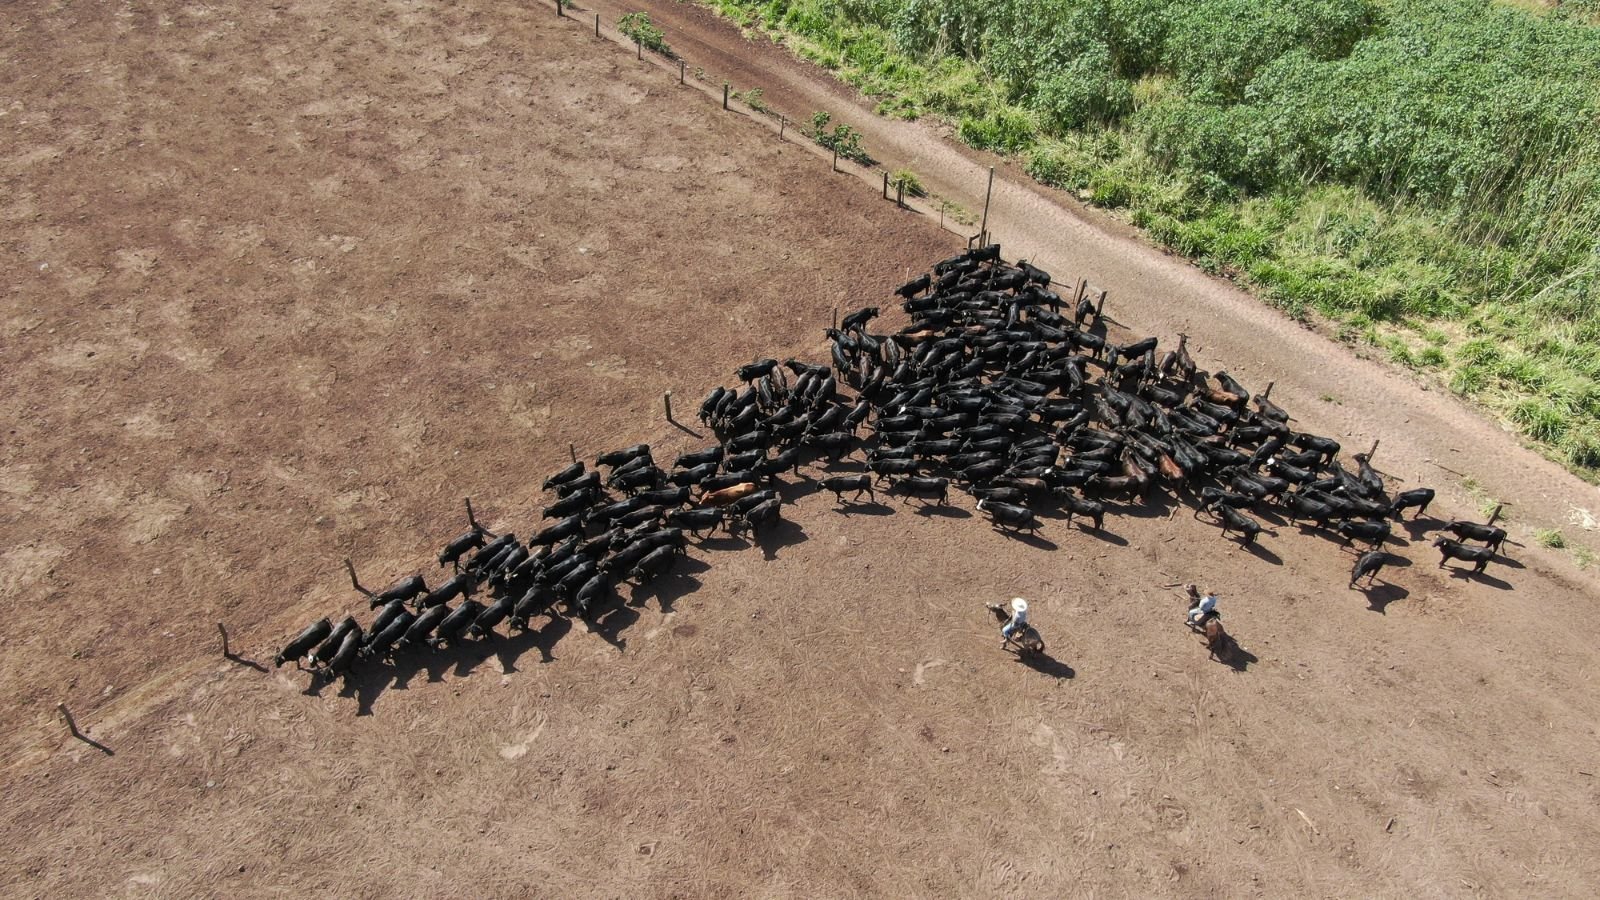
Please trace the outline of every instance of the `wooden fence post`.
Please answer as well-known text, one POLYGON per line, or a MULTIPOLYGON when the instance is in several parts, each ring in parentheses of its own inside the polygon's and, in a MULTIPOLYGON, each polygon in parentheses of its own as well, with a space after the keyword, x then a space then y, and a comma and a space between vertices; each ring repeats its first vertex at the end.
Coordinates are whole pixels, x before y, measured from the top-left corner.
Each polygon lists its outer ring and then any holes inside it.
POLYGON ((666 417, 669 423, 674 422, 672 406, 672 390, 666 390, 663 395, 663 400, 665 409, 666 417))
POLYGON ((218 622, 217 625, 221 637, 222 645, 222 655, 226 658, 231 656, 228 635, 223 624, 224 623, 218 622))
POLYGON ((725 81, 723 95, 723 106, 724 110, 729 110, 729 101, 730 87, 729 83, 725 81))
POLYGON ((636 59, 642 60, 642 39, 636 37, 636 59))
POLYGON ((680 58, 680 85, 685 84, 685 73, 686 61, 680 58))
POLYGON ((569 454, 573 462, 576 462, 577 460, 575 449, 575 445, 569 441, 569 454))
POLYGON ((564 0, 556 0, 555 5, 557 17, 564 17, 563 6, 564 0))
POLYGON ((831 167, 834 172, 838 171, 837 165, 838 155, 837 147, 833 149, 831 167))
POLYGON ((887 171, 883 172, 882 187, 882 199, 887 200, 887 193, 889 181, 889 175, 887 171))
POLYGON ((904 208, 904 203, 903 199, 904 195, 904 183, 902 182, 896 184, 897 191, 897 195, 896 199, 897 207, 904 208))
POLYGON ((598 12, 595 17, 595 35, 597 38, 601 36, 600 23, 601 16, 598 12))

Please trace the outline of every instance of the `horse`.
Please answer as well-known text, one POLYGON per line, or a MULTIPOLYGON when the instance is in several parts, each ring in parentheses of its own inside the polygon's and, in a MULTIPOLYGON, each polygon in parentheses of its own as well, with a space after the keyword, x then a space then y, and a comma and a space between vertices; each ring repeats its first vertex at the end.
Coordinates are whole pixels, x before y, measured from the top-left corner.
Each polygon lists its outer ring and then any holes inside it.
MULTIPOLYGON (((1036 629, 1031 625, 1025 625, 1017 631, 1007 640, 1017 646, 1020 655, 1027 655, 1044 654, 1045 644, 1036 629)), ((1003 624, 1010 621, 1011 615, 1001 604, 986 604, 986 606, 999 622, 1003 624)))

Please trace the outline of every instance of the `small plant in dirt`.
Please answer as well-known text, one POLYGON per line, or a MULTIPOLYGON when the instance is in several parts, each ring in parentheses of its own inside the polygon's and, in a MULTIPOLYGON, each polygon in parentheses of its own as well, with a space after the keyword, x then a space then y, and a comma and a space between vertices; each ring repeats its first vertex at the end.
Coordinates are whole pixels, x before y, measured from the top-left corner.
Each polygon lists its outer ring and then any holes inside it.
POLYGON ((1542 529, 1535 532, 1535 538, 1541 546, 1552 549, 1562 549, 1566 547, 1566 541, 1560 529, 1542 529))
POLYGON ((769 111, 769 107, 765 103, 763 97, 763 90, 759 88, 753 88, 742 92, 734 92, 733 96, 757 112, 765 113, 769 111))
POLYGON ((863 165, 870 165, 873 161, 861 145, 861 134, 851 126, 844 124, 834 125, 831 132, 828 127, 832 121, 831 114, 824 111, 817 111, 812 117, 811 137, 824 148, 836 151, 840 156, 863 165))
POLYGON ((898 191, 902 191, 907 195, 915 197, 923 197, 928 193, 917 175, 909 169, 900 169, 892 173, 890 177, 890 185, 898 191))
POLYGON ((677 58, 665 40, 664 32, 650 18, 647 12, 637 11, 624 14, 619 18, 618 27, 621 32, 647 49, 669 58, 677 58))

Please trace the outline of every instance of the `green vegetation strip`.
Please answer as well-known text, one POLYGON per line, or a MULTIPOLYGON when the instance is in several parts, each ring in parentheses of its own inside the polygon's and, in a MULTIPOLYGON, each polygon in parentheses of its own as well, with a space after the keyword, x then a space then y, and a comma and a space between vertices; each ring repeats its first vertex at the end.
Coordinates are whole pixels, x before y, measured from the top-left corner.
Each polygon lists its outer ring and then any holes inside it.
POLYGON ((1584 477, 1600 481, 1600 78, 1600 0, 1569 0, 1543 16, 1482 0, 703 0, 744 27, 763 30, 877 100, 879 114, 903 118, 942 117, 971 146, 1019 155, 1032 177, 1124 214, 1156 239, 1214 272, 1236 278, 1294 316, 1323 315, 1337 324, 1344 339, 1364 342, 1503 416, 1542 450, 1584 477))

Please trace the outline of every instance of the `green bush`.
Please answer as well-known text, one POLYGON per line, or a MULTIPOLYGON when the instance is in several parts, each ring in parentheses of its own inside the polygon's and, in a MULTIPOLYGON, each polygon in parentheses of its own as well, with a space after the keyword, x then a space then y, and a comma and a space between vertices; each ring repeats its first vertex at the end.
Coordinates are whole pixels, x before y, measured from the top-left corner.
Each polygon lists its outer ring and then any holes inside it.
POLYGON ((654 24, 647 13, 639 11, 624 14, 619 18, 618 29, 626 36, 640 44, 645 48, 669 58, 676 59, 675 55, 665 40, 664 31, 654 24))

